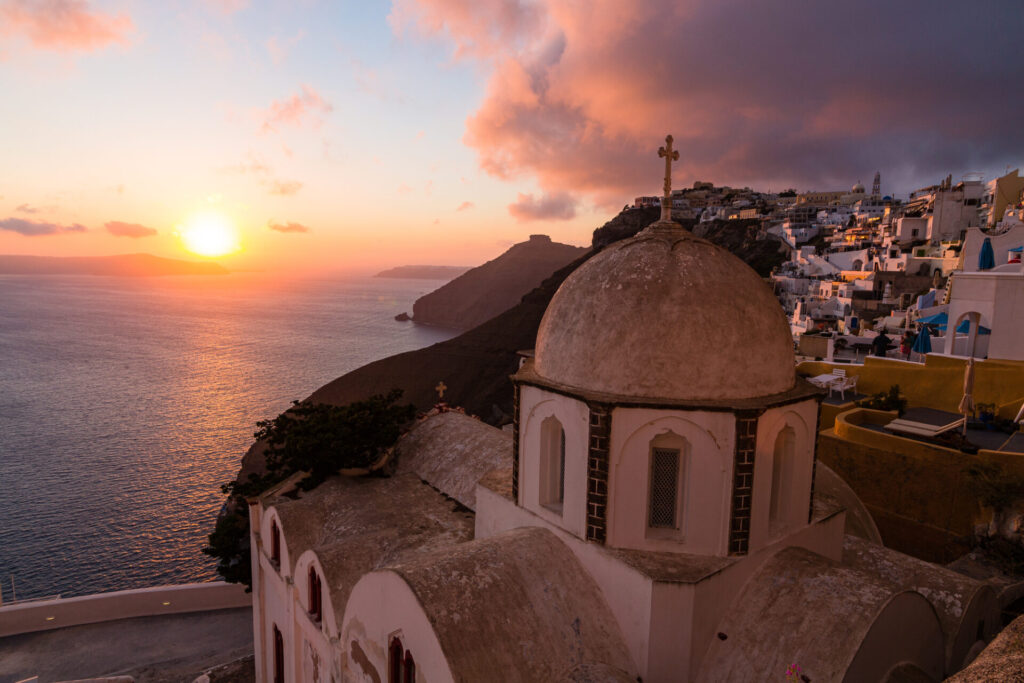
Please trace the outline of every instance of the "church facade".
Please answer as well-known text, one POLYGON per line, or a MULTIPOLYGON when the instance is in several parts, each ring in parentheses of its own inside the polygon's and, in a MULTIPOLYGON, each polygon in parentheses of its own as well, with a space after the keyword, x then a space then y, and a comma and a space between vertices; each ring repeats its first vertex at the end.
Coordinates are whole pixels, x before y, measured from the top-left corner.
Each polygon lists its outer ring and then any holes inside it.
POLYGON ((820 392, 796 376, 789 327, 770 289, 748 266, 725 250, 695 236, 666 217, 592 257, 567 278, 550 303, 539 330, 534 357, 516 372, 514 430, 505 433, 455 411, 434 411, 398 441, 387 477, 335 477, 301 496, 287 480, 251 503, 256 679, 270 683, 301 681, 713 681, 782 680, 794 664, 812 681, 937 681, 961 669, 999 629, 999 610, 992 587, 884 548, 865 509, 841 480, 814 459, 820 392))

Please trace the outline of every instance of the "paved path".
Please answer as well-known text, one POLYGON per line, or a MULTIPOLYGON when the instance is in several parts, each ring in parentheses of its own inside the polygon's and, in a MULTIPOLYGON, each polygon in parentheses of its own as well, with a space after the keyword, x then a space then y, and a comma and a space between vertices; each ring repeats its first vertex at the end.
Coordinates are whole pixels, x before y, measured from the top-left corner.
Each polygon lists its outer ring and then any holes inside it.
POLYGON ((166 681, 191 681, 195 675, 210 667, 238 659, 252 653, 252 612, 250 607, 214 611, 127 619, 0 638, 0 683, 10 683, 38 675, 40 683, 108 675, 132 675, 140 683, 162 683, 166 681))

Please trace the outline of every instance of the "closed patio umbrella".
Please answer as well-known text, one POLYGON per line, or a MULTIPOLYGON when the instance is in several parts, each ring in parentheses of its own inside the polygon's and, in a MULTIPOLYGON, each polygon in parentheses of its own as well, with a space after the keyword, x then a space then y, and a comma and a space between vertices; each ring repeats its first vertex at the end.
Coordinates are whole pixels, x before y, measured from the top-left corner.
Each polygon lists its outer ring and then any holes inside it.
POLYGON ((921 326, 911 351, 921 354, 926 354, 932 352, 932 347, 930 339, 930 335, 926 326, 921 326))
POLYGON ((994 253, 990 238, 986 237, 984 240, 979 253, 978 270, 988 270, 995 267, 994 253))
POLYGON ((965 368, 964 387, 964 392, 959 405, 958 410, 964 417, 963 433, 966 437, 967 429, 967 419, 969 414, 973 412, 974 408, 973 393, 973 387, 975 370, 974 365, 974 358, 969 358, 965 368))

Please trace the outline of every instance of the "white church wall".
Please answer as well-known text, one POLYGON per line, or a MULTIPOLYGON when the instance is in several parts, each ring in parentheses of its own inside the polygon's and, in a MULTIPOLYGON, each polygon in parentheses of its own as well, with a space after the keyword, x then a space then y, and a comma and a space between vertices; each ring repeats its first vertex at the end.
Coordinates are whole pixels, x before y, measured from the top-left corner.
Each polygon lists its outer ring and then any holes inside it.
MULTIPOLYGON (((331 680, 331 674, 335 667, 335 654, 330 644, 331 637, 336 637, 339 632, 336 616, 330 600, 330 592, 326 584, 325 573, 314 551, 308 549, 296 561, 294 590, 292 594, 295 602, 293 609, 295 629, 294 634, 295 644, 299 647, 296 662, 298 673, 296 680, 309 681, 313 683, 331 680), (308 575, 310 566, 314 567, 323 584, 321 599, 322 619, 318 623, 309 613, 308 594, 309 596, 308 575)), ((341 670, 337 670, 335 680, 339 679, 341 670)))
POLYGON ((583 402, 535 387, 525 385, 520 388, 520 435, 519 488, 520 504, 554 525, 564 528, 580 538, 585 538, 587 462, 589 434, 589 409, 583 402), (542 425, 544 420, 553 416, 558 420, 565 434, 564 500, 560 511, 541 502, 541 453, 542 425))
POLYGON ((813 465, 817 403, 813 399, 799 403, 768 410, 759 417, 757 430, 749 547, 753 551, 786 534, 806 525, 813 479, 813 465), (791 462, 783 469, 786 478, 776 490, 781 496, 778 519, 772 524, 771 513, 775 452, 779 437, 785 429, 790 429, 794 439, 791 462))
MULTIPOLYGON (((260 516, 259 569, 260 584, 254 589, 254 619, 257 612, 262 622, 254 633, 259 644, 254 650, 261 653, 260 663, 264 677, 258 680, 272 681, 274 668, 274 641, 273 630, 275 626, 281 632, 284 643, 285 672, 294 672, 296 663, 295 654, 295 634, 293 610, 292 585, 286 535, 275 509, 271 507, 264 510, 260 516), (277 523, 280 535, 280 567, 275 566, 270 557, 271 523, 277 523)), ((254 546, 257 539, 250 539, 254 546)))
POLYGON ((388 681, 388 649, 392 638, 399 638, 405 651, 412 653, 416 668, 416 682, 442 683, 455 680, 433 629, 415 594, 401 576, 389 569, 365 574, 354 586, 345 609, 340 642, 344 650, 342 665, 343 680, 362 681, 388 681))
POLYGON ((612 414, 610 457, 608 519, 608 545, 617 547, 706 554, 723 554, 727 552, 729 511, 735 435, 735 420, 732 412, 672 411, 641 408, 616 408, 612 414), (654 438, 670 432, 685 440, 687 447, 683 455, 680 510, 676 529, 649 529, 650 469, 651 443, 654 438))
POLYGON ((615 558, 610 556, 603 546, 580 539, 530 511, 517 506, 511 501, 483 486, 477 486, 477 506, 474 538, 487 538, 516 528, 537 526, 549 529, 570 548, 601 589, 603 596, 617 622, 630 655, 637 668, 637 673, 647 680, 646 676, 651 627, 652 583, 649 578, 615 558))

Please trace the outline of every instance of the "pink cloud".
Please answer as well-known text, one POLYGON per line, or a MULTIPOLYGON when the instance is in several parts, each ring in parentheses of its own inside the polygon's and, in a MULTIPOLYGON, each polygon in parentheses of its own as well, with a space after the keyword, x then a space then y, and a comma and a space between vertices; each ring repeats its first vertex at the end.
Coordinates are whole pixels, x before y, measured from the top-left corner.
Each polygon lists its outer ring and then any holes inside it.
POLYGON ((286 196, 292 196, 298 193, 303 186, 303 183, 298 181, 286 181, 272 180, 267 183, 269 189, 269 193, 273 195, 286 196))
POLYGON ((282 233, 305 233, 310 232, 310 228, 302 224, 295 222, 280 223, 270 222, 268 225, 268 229, 282 233))
POLYGON ((63 225, 44 221, 35 221, 11 217, 0 220, 0 230, 14 232, 28 237, 51 235, 68 232, 77 233, 87 231, 86 227, 80 224, 63 225))
POLYGON ((91 8, 87 0, 0 0, 0 36, 19 35, 28 39, 35 48, 69 52, 98 50, 114 43, 127 44, 129 34, 135 30, 131 18, 126 15, 113 16, 91 8))
POLYGON ((465 211, 474 208, 475 204, 470 201, 464 201, 457 207, 456 211, 459 212, 465 211))
POLYGON ((541 220, 569 220, 576 216, 576 201, 569 195, 565 193, 558 193, 537 198, 532 194, 518 193, 517 201, 508 206, 509 212, 517 221, 522 222, 541 220))
POLYGON ((927 32, 920 29, 921 13, 932 7, 924 0, 864 0, 853 5, 796 0, 797 5, 749 0, 651 0, 628 3, 503 0, 396 0, 389 19, 397 35, 416 34, 451 43, 455 58, 475 60, 488 77, 483 103, 467 118, 464 141, 477 152, 481 167, 496 178, 532 177, 546 194, 565 192, 615 209, 637 194, 658 192, 663 168, 655 154, 666 133, 674 134, 681 157, 674 174, 678 186, 702 179, 737 185, 842 187, 879 169, 892 184, 931 181, 951 171, 997 170, 1015 161, 1012 150, 1024 148, 1024 129, 1013 112, 1024 109, 1024 90, 1004 85, 1024 82, 1024 67, 1013 30, 992 31, 992 16, 1024 31, 1018 0, 993 0, 981 14, 965 4, 930 13, 927 32), (1000 93, 1000 107, 976 108, 977 92, 1000 93), (844 31, 835 27, 860 25, 868 16, 866 31, 844 31), (955 42, 933 40, 935 35, 958 35, 955 42), (984 42, 984 56, 974 48, 984 42))
POLYGON ((105 229, 111 234, 115 236, 139 238, 157 235, 157 230, 138 224, 128 223, 117 221, 112 221, 105 224, 105 229))
POLYGON ((280 64, 285 61, 290 51, 306 36, 304 30, 299 30, 295 35, 285 38, 280 38, 277 36, 273 36, 267 40, 266 46, 269 54, 272 60, 275 64, 280 64))
POLYGON ((300 126, 311 118, 318 124, 317 113, 327 114, 333 111, 333 106, 311 87, 304 84, 301 88, 301 92, 283 100, 275 100, 264 114, 262 128, 264 132, 276 131, 280 125, 300 126))

